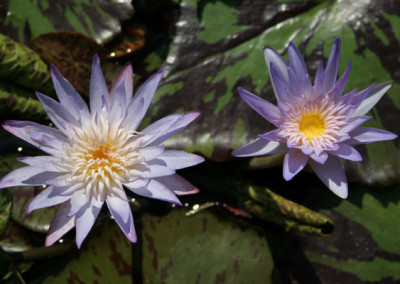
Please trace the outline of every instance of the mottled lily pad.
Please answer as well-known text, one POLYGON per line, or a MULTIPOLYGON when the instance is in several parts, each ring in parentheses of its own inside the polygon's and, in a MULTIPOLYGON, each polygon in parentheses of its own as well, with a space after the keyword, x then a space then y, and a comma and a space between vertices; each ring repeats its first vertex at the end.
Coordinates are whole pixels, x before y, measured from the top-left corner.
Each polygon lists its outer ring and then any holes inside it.
POLYGON ((44 189, 42 186, 30 187, 17 187, 9 189, 14 200, 11 218, 21 225, 33 231, 37 232, 46 233, 48 230, 58 208, 57 206, 41 209, 36 210, 26 215, 26 211, 31 200, 44 189))
MULTIPOLYGON (((398 80, 395 66, 398 66, 399 35, 396 14, 399 8, 388 0, 386 4, 378 4, 374 1, 344 1, 300 2, 290 3, 255 1, 207 1, 196 2, 187 0, 181 3, 182 13, 177 25, 177 33, 164 66, 167 76, 157 93, 153 105, 153 113, 154 120, 173 111, 200 109, 203 114, 192 126, 169 141, 169 146, 201 153, 208 158, 219 161, 231 159, 230 151, 255 139, 259 133, 264 133, 273 129, 273 125, 267 122, 242 101, 237 93, 237 87, 241 86, 274 103, 276 102, 263 57, 263 47, 269 45, 285 56, 288 44, 293 39, 304 55, 311 74, 314 74, 320 60, 326 60, 333 40, 337 37, 342 37, 342 56, 339 73, 343 71, 349 60, 353 60, 353 67, 348 84, 347 91, 357 87, 363 89, 375 82, 384 82, 392 79, 398 80), (212 17, 216 12, 222 18, 218 20, 231 23, 225 26, 220 23, 218 29, 214 27, 217 20, 212 17), (382 10, 382 14, 374 12, 377 6, 382 10), (376 46, 380 46, 379 52, 376 46)), ((346 163, 346 169, 350 180, 373 184, 389 184, 400 180, 400 170, 397 142, 389 141, 358 147, 365 157, 362 163, 346 163)), ((400 128, 393 122, 400 113, 397 107, 399 86, 397 82, 372 112, 374 117, 366 126, 376 126, 398 133, 400 128)))
POLYGON ((59 1, 35 0, 6 0, 2 2, 2 25, 0 25, 0 32, 3 33, 20 42, 29 43, 30 40, 44 33, 56 31, 77 31, 91 37, 95 38, 97 42, 102 43, 110 40, 121 31, 120 21, 126 20, 132 17, 134 10, 130 0, 111 1, 89 0, 63 0, 59 1))

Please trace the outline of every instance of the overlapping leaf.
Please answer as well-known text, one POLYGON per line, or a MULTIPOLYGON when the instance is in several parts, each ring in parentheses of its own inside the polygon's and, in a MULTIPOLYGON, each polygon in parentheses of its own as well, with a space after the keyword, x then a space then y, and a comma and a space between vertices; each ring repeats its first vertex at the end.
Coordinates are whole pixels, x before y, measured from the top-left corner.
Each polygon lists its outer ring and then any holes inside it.
POLYGON ((129 19, 133 14, 134 10, 130 1, 126 0, 114 1, 84 0, 63 0, 59 1, 35 0, 5 0, 2 4, 4 18, 0 27, 0 32, 5 34, 18 41, 28 44, 30 40, 44 33, 56 31, 77 31, 94 38, 100 43, 108 41, 121 31, 120 21, 129 19))

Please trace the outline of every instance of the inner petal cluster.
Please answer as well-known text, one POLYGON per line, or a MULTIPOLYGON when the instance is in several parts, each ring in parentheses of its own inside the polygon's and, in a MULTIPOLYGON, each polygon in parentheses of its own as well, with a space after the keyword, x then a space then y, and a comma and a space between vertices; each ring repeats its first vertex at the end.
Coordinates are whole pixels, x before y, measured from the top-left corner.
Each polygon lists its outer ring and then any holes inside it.
POLYGON ((97 115, 92 120, 90 124, 85 127, 79 128, 74 128, 69 130, 69 139, 70 143, 66 146, 65 153, 67 154, 65 163, 69 166, 69 170, 73 184, 82 184, 87 195, 104 200, 105 197, 112 194, 113 189, 121 189, 123 183, 128 183, 139 174, 138 168, 143 159, 138 150, 140 149, 140 141, 134 133, 125 131, 116 125, 110 125, 101 115, 97 115))
POLYGON ((278 130, 279 135, 287 141, 288 145, 302 149, 308 154, 311 152, 319 153, 325 150, 335 150, 337 146, 334 145, 346 134, 339 131, 347 124, 346 120, 349 107, 344 104, 338 103, 334 101, 328 96, 320 96, 319 98, 313 99, 308 99, 302 98, 297 100, 286 105, 285 111, 281 112, 282 113, 280 126, 278 130))

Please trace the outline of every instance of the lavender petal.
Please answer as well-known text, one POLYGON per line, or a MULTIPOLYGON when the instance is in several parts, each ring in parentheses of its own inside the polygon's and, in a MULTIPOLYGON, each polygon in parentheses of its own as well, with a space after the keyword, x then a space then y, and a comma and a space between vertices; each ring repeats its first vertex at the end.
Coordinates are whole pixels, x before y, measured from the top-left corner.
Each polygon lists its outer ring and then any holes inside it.
POLYGON ((184 178, 177 174, 173 175, 155 178, 155 180, 156 180, 164 185, 169 189, 173 191, 176 195, 184 195, 195 194, 199 192, 199 189, 192 184, 184 178))
POLYGON ((45 245, 47 247, 52 245, 58 240, 75 226, 75 217, 73 216, 67 216, 67 214, 70 209, 70 203, 68 202, 64 202, 66 203, 61 204, 54 218, 53 219, 51 224, 46 238, 45 245))
POLYGON ((307 163, 308 159, 308 156, 303 154, 301 150, 297 149, 289 149, 289 150, 286 154, 284 159, 283 170, 283 176, 286 181, 290 180, 298 173, 304 168, 307 163))
POLYGON ((232 152, 232 155, 236 157, 244 157, 257 156, 266 155, 279 154, 286 153, 287 149, 286 145, 275 141, 270 141, 262 139, 257 138, 257 139, 253 141, 248 144, 241 147, 237 149, 232 152))

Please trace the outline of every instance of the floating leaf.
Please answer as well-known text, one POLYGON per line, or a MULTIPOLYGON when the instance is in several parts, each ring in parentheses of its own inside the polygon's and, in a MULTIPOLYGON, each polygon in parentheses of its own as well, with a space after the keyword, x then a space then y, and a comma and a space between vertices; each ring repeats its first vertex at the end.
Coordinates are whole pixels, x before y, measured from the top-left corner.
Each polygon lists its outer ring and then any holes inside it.
POLYGON ((12 198, 10 194, 7 190, 1 190, 0 193, 0 234, 5 231, 9 220, 12 206, 12 198))
POLYGON ((123 28, 123 32, 121 36, 112 42, 112 45, 107 48, 111 51, 108 57, 114 58, 118 58, 132 53, 137 50, 141 48, 145 45, 145 38, 146 32, 144 28, 131 25, 133 26, 127 26, 123 28))
POLYGON ((7 9, 4 13, 4 18, 0 28, 0 32, 6 34, 15 40, 27 43, 32 39, 44 33, 56 31, 77 31, 94 38, 100 43, 107 42, 121 31, 120 21, 126 20, 132 17, 134 10, 130 0, 109 1, 93 0, 54 0, 50 1, 44 0, 4 0, 2 4, 7 9))
POLYGON ((207 211, 203 211, 191 217, 186 217, 183 210, 174 210, 163 218, 145 215, 143 225, 143 282, 150 283, 270 283, 273 262, 266 239, 258 235, 254 230, 248 229, 243 230, 237 225, 218 219, 207 211))
POLYGON ((47 115, 43 108, 41 104, 36 98, 34 92, 6 82, 1 80, 0 81, 0 121, 11 119, 20 119, 37 121, 48 121, 47 115))
POLYGON ((6 36, 0 34, 0 78, 4 81, 16 84, 20 86, 34 91, 49 92, 52 90, 52 86, 47 64, 42 60, 38 54, 23 44, 16 42, 6 36))
POLYGON ((32 248, 32 244, 26 231, 19 225, 15 221, 11 221, 7 227, 5 231, 0 234, 0 245, 3 250, 7 252, 21 252, 26 250, 32 248))
POLYGON ((46 233, 48 230, 58 208, 57 206, 46 208, 36 210, 26 215, 26 211, 31 200, 44 189, 42 186, 36 186, 34 187, 20 187, 10 188, 9 190, 14 200, 11 218, 21 225, 33 231, 37 232, 46 233))
MULTIPOLYGON (((93 236, 85 241, 78 258, 71 260, 59 275, 50 276, 41 283, 66 283, 69 281, 80 283, 122 283, 131 282, 132 268, 131 243, 128 241, 114 221, 102 226, 98 236, 93 236)), ((96 233, 92 230, 91 234, 96 233)))
MULTIPOLYGON (((399 63, 398 54, 400 43, 398 20, 393 5, 379 5, 374 2, 352 1, 317 1, 289 3, 263 2, 250 3, 246 1, 181 1, 181 15, 177 24, 177 33, 164 66, 167 77, 157 92, 153 104, 153 113, 154 120, 174 110, 177 112, 198 109, 202 111, 202 116, 189 128, 168 141, 170 146, 200 153, 209 158, 218 161, 231 159, 230 151, 255 139, 261 133, 266 133, 274 128, 240 99, 236 89, 240 86, 274 103, 276 102, 263 56, 264 46, 269 45, 287 57, 287 46, 292 39, 305 56, 307 65, 311 75, 315 74, 319 61, 327 59, 332 42, 337 37, 342 37, 342 47, 340 73, 342 73, 349 60, 353 60, 353 67, 347 87, 348 91, 358 86, 361 90, 374 82, 383 82, 393 79, 398 81, 396 67, 399 63), (215 28, 216 20, 231 24, 224 25, 219 23, 219 28, 215 28), (220 19, 215 19, 214 14, 220 15, 220 19)), ((364 159, 363 163, 351 162, 345 164, 349 179, 370 184, 389 184, 400 181, 400 153, 394 141, 368 144, 357 148, 363 153, 364 159)), ((400 129, 393 121, 400 115, 398 94, 400 87, 396 82, 386 97, 381 100, 373 111, 374 118, 365 126, 375 126, 398 133, 400 129)))

